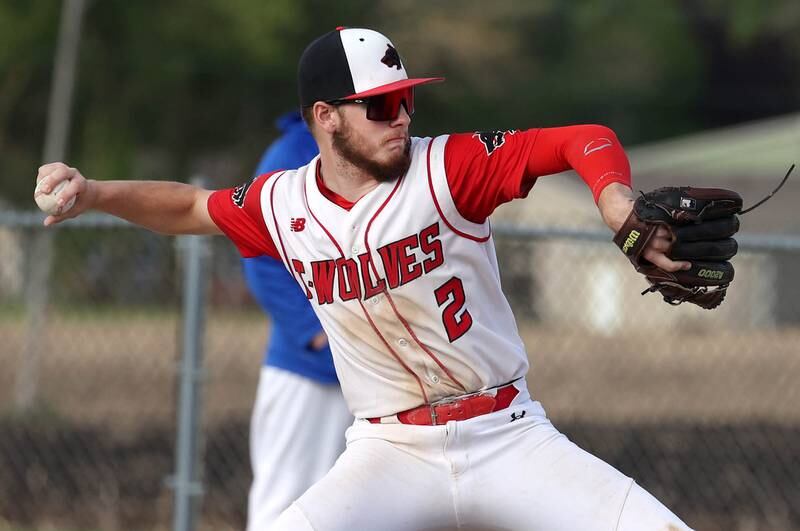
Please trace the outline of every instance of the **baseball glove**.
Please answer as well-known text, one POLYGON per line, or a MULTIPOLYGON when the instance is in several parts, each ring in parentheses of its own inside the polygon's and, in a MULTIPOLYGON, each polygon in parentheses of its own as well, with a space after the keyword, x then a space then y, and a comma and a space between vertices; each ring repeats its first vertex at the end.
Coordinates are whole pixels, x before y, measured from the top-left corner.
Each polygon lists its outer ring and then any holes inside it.
POLYGON ((615 236, 614 241, 630 260, 638 272, 642 273, 651 285, 644 293, 659 291, 667 303, 674 305, 689 302, 706 309, 712 309, 720 305, 734 276, 734 268, 729 261, 738 251, 737 241, 731 237, 740 229, 737 214, 742 212, 742 197, 737 193, 728 189, 680 187, 664 187, 642 195, 635 200, 632 212, 615 236), (667 272, 642 257, 642 253, 660 225, 669 231, 672 243, 666 254, 670 259, 691 261, 692 266, 688 271, 667 272))

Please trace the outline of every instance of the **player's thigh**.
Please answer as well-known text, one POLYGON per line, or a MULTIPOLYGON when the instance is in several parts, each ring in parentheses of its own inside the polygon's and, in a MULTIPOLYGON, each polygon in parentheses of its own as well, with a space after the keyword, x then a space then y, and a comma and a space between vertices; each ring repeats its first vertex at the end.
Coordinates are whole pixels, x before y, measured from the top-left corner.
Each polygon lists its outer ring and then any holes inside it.
POLYGON ((316 531, 349 531, 357 529, 379 529, 383 531, 403 531, 452 526, 455 522, 446 467, 438 463, 426 462, 386 441, 378 439, 361 439, 350 443, 331 471, 298 499, 295 505, 316 531))
POLYGON ((578 447, 555 429, 545 417, 527 416, 497 429, 482 445, 483 459, 475 459, 472 463, 484 463, 473 468, 469 492, 473 511, 470 519, 482 525, 494 525, 500 528, 555 531, 586 531, 615 529, 632 480, 606 463, 578 447))
POLYGON ((690 527, 652 495, 634 482, 624 503, 616 531, 662 530, 667 531, 691 531, 690 527))
POLYGON ((295 504, 291 504, 268 529, 268 531, 316 531, 302 512, 295 504))

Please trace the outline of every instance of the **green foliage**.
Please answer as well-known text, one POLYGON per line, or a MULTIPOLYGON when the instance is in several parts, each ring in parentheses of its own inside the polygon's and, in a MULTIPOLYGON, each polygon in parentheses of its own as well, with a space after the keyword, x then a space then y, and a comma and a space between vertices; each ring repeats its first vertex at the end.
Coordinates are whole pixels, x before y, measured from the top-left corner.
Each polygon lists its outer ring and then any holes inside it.
MULTIPOLYGON (((445 74, 447 84, 420 88, 413 133, 423 135, 454 131, 596 122, 612 125, 627 145, 800 108, 800 3, 793 0, 685 0, 681 2, 514 0, 475 1, 355 0, 332 3, 321 0, 143 0, 88 2, 84 21, 68 160, 93 178, 187 179, 197 171, 214 177, 213 186, 230 185, 247 177, 273 134, 275 118, 296 104, 296 62, 308 41, 338 25, 365 25, 386 33, 396 42, 412 75, 445 74)), ((41 157, 61 2, 8 0, 0 5, 0 196, 19 208, 32 208, 32 179, 41 157)))

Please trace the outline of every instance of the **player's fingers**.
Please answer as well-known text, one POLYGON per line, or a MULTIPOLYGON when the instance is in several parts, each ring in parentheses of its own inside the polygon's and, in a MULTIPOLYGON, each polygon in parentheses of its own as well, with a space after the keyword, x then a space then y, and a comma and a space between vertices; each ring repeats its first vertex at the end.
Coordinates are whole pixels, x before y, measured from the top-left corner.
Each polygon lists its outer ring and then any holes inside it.
POLYGON ((62 214, 58 215, 48 215, 44 220, 44 225, 49 226, 60 223, 64 221, 78 216, 79 212, 78 213, 79 208, 73 207, 66 212, 62 214))
POLYGON ((43 224, 45 225, 43 226, 50 226, 59 222, 60 221, 59 217, 51 215, 48 215, 44 220, 43 224))
POLYGON ((670 249, 673 243, 671 239, 663 237, 657 235, 652 238, 648 244, 648 247, 651 249, 661 253, 667 253, 670 249))
POLYGON ((40 171, 39 176, 37 176, 38 190, 41 193, 49 193, 61 181, 72 178, 75 174, 77 170, 62 163, 55 163, 49 166, 48 171, 44 172, 40 171))
POLYGON ((82 191, 85 186, 85 181, 81 179, 72 178, 69 182, 57 195, 57 203, 59 207, 62 207, 74 197, 77 201, 77 197, 82 191))
POLYGON ((672 232, 670 230, 663 226, 658 226, 655 233, 655 237, 660 238, 669 239, 667 240, 672 240, 673 238, 672 232))
POLYGON ((61 162, 54 162, 42 165, 38 168, 37 181, 46 176, 50 174, 56 169, 67 165, 61 162))
POLYGON ((71 212, 60 215, 48 215, 44 220, 44 226, 50 226, 59 223, 74 216, 71 212))
POLYGON ((654 250, 651 248, 645 251, 642 256, 647 260, 663 270, 670 272, 675 272, 681 270, 687 270, 691 268, 691 262, 685 261, 676 261, 672 260, 663 253, 654 250))

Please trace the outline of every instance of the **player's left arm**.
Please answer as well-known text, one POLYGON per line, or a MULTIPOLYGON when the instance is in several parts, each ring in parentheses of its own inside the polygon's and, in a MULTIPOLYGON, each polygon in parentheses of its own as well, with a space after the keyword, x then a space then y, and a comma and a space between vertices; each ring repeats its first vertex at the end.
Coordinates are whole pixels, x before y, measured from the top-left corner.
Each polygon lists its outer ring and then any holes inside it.
MULTIPOLYGON (((462 216, 471 221, 481 223, 500 205, 513 199, 526 197, 538 178, 572 169, 579 175, 589 188, 605 223, 616 233, 632 210, 633 196, 629 161, 616 135, 610 128, 599 125, 575 125, 562 127, 533 129, 521 131, 500 131, 451 135, 445 148, 445 165, 448 181, 455 204, 462 216)), ((662 229, 649 243, 644 256, 668 272, 686 267, 690 264, 671 261, 663 252, 669 248, 668 232, 662 229)))

